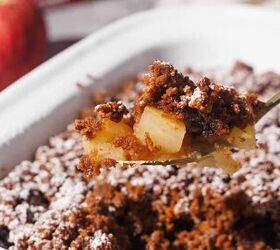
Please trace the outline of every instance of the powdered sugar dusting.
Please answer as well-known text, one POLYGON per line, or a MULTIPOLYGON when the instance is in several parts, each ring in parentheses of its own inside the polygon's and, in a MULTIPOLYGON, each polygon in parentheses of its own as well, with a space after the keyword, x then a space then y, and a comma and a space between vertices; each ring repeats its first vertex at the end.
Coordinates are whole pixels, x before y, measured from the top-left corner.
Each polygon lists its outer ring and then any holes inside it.
POLYGON ((99 250, 108 249, 108 250, 112 249, 111 239, 109 239, 113 236, 110 234, 108 236, 100 230, 99 230, 95 232, 90 244, 92 250, 99 250))
POLYGON ((81 174, 76 171, 76 166, 79 160, 82 150, 78 135, 69 127, 69 131, 50 139, 50 146, 43 146, 38 148, 34 162, 24 161, 18 166, 4 179, 0 182, 0 225, 6 225, 9 231, 9 237, 8 242, 13 242, 15 247, 21 247, 26 238, 35 245, 44 245, 48 246, 52 244, 48 239, 43 240, 42 233, 46 233, 54 224, 61 227, 74 227, 68 222, 64 225, 60 211, 66 211, 69 215, 79 211, 79 207, 85 198, 85 194, 88 189, 88 184, 83 181, 81 174), (40 233, 36 232, 40 227, 40 233))

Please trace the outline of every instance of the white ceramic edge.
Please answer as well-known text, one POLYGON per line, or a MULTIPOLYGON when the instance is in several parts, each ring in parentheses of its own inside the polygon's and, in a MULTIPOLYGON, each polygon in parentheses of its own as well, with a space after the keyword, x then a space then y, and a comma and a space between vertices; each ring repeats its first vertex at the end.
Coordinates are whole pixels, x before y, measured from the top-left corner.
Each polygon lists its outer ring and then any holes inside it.
MULTIPOLYGON (((23 133, 33 124, 43 119, 64 103, 78 92, 76 85, 76 81, 84 79, 86 71, 79 68, 79 60, 86 57, 88 50, 94 50, 98 51, 101 47, 112 46, 108 41, 117 41, 116 38, 131 31, 149 24, 153 20, 167 16, 173 18, 194 12, 207 13, 207 12, 216 13, 218 17, 222 11, 223 15, 235 13, 244 18, 248 16, 252 17, 262 23, 271 25, 272 29, 279 29, 280 25, 280 15, 273 11, 264 10, 257 7, 250 7, 238 5, 206 6, 190 5, 175 8, 152 10, 130 16, 114 23, 91 35, 47 62, 19 80, 0 94, 0 122, 1 126, 0 135, 0 153, 2 148, 9 144, 12 139, 23 133), (56 77, 63 82, 56 82, 56 77), (75 72, 77 68, 80 72, 75 72), (48 79, 53 82, 51 84, 48 79)), ((108 72, 119 65, 135 52, 138 47, 146 48, 157 42, 153 36, 151 39, 143 40, 133 46, 128 43, 127 48, 122 51, 116 51, 113 57, 108 60, 96 65, 96 77, 102 76, 106 72, 108 72)), ((164 30, 158 31, 164 33, 164 30)))

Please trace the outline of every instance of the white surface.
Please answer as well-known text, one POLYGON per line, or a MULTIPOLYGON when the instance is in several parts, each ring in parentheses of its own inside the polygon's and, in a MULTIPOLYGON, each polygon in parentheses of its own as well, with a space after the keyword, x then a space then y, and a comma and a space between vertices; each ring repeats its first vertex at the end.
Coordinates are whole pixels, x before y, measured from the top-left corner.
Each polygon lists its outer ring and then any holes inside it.
POLYGON ((69 5, 64 5, 57 8, 52 8, 46 9, 45 14, 48 28, 49 38, 51 42, 66 40, 79 39, 84 37, 103 26, 110 23, 115 20, 133 13, 153 8, 169 8, 177 5, 186 4, 201 4, 205 3, 213 5, 221 4, 244 3, 257 4, 265 8, 280 10, 280 0, 140 0, 98 0, 100 1, 80 2, 69 5))
POLYGON ((0 157, 0 166, 8 170, 15 164, 24 159, 30 159, 36 147, 46 142, 48 137, 64 130, 65 126, 77 116, 78 110, 89 102, 90 89, 109 86, 111 90, 119 80, 145 69, 152 60, 158 58, 173 63, 178 67, 188 64, 199 67, 211 67, 217 65, 226 65, 238 58, 254 65, 259 69, 280 69, 279 51, 280 37, 280 18, 279 14, 255 8, 235 6, 216 7, 182 6, 176 9, 158 10, 138 14, 117 22, 92 35, 41 66, 1 93, 0 98, 0 157), (99 79, 93 84, 88 85, 83 91, 79 90, 76 85, 76 81, 82 81, 88 73, 99 79))
POLYGON ((49 41, 57 41, 71 39, 79 39, 89 34, 103 26, 115 20, 136 12, 152 8, 155 4, 155 0, 102 0, 98 1, 84 2, 54 8, 47 9, 45 14, 48 31, 49 41))

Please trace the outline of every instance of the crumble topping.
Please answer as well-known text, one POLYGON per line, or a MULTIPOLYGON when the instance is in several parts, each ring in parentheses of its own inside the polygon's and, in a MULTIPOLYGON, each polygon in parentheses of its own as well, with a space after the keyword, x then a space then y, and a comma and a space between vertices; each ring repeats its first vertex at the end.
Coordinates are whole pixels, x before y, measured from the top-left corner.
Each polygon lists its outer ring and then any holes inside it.
POLYGON ((205 76, 195 83, 188 77, 178 72, 172 65, 155 61, 150 67, 150 73, 144 77, 145 88, 135 104, 135 112, 136 120, 139 119, 143 111, 145 106, 154 106, 168 113, 174 114, 177 118, 182 119, 186 122, 190 131, 195 134, 201 134, 206 137, 213 137, 228 134, 231 128, 236 127, 244 128, 246 125, 254 123, 255 116, 262 110, 264 104, 258 100, 256 94, 246 94, 242 95, 238 94, 234 88, 230 87, 226 87, 215 83, 205 76))
POLYGON ((82 154, 82 148, 79 135, 74 131, 72 125, 66 132, 50 139, 48 146, 43 146, 39 147, 36 153, 34 162, 24 161, 19 165, 6 177, 0 181, 0 247, 12 249, 31 249, 41 249, 42 245, 46 249, 53 249, 57 246, 62 249, 67 247, 67 239, 70 239, 76 233, 79 228, 79 223, 75 222, 82 219, 80 206, 90 188, 90 184, 84 182, 81 174, 76 171, 76 167, 79 162, 79 158, 82 154))
POLYGON ((95 232, 92 240, 91 241, 90 245, 92 249, 101 250, 105 250, 103 249, 110 250, 116 249, 116 246, 112 245, 113 241, 114 238, 112 234, 107 235, 100 230, 99 230, 95 232))
POLYGON ((96 134, 101 128, 102 127, 102 123, 101 120, 95 119, 93 116, 91 117, 86 116, 84 119, 75 120, 75 126, 76 130, 80 132, 80 134, 89 138, 93 138, 96 134))
POLYGON ((123 136, 120 136, 114 139, 112 143, 115 147, 119 147, 123 149, 125 151, 126 155, 129 160, 139 159, 139 156, 143 156, 144 155, 148 156, 150 152, 148 148, 144 146, 140 140, 133 135, 127 135, 123 136))
POLYGON ((94 176, 98 176, 101 172, 102 169, 108 169, 112 167, 116 166, 117 162, 115 160, 107 158, 103 159, 99 162, 98 163, 88 155, 85 155, 81 156, 79 164, 78 163, 77 169, 78 169, 83 172, 83 175, 88 179, 93 177, 94 176))
POLYGON ((115 122, 120 122, 123 118, 124 115, 128 114, 128 109, 122 104, 123 103, 119 101, 117 102, 108 102, 104 104, 100 104, 95 107, 96 112, 100 115, 101 118, 108 118, 115 122))
POLYGON ((113 233, 121 249, 193 249, 204 248, 233 249, 237 246, 242 246, 246 249, 272 249, 279 241, 279 234, 277 230, 279 226, 279 199, 280 191, 278 186, 275 196, 270 196, 265 200, 258 200, 254 198, 256 193, 267 193, 270 181, 274 181, 280 178, 277 168, 271 169, 269 165, 264 164, 253 171, 249 167, 245 167, 242 173, 231 178, 219 169, 196 169, 191 166, 181 168, 156 166, 138 167, 132 169, 122 170, 117 169, 102 177, 103 181, 95 187, 94 191, 88 194, 86 209, 92 221, 86 230, 88 235, 96 229, 113 233), (261 189, 256 186, 249 186, 252 180, 257 180, 265 176, 267 171, 271 172, 270 180, 264 178, 258 185, 261 189), (101 219, 103 223, 95 223, 101 219), (250 193, 253 187, 254 194, 250 193))

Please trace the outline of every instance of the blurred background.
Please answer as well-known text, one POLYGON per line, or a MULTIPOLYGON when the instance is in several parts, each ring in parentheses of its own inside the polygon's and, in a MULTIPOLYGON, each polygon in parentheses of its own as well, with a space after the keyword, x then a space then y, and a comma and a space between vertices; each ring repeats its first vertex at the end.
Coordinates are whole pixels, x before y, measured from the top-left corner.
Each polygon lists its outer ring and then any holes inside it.
POLYGON ((105 25, 118 19, 133 13, 153 8, 167 8, 171 6, 188 3, 226 4, 234 3, 251 4, 273 9, 280 11, 280 0, 0 0, 0 91, 8 86, 17 79, 31 70, 38 65, 81 39, 91 33, 99 29, 105 25))

